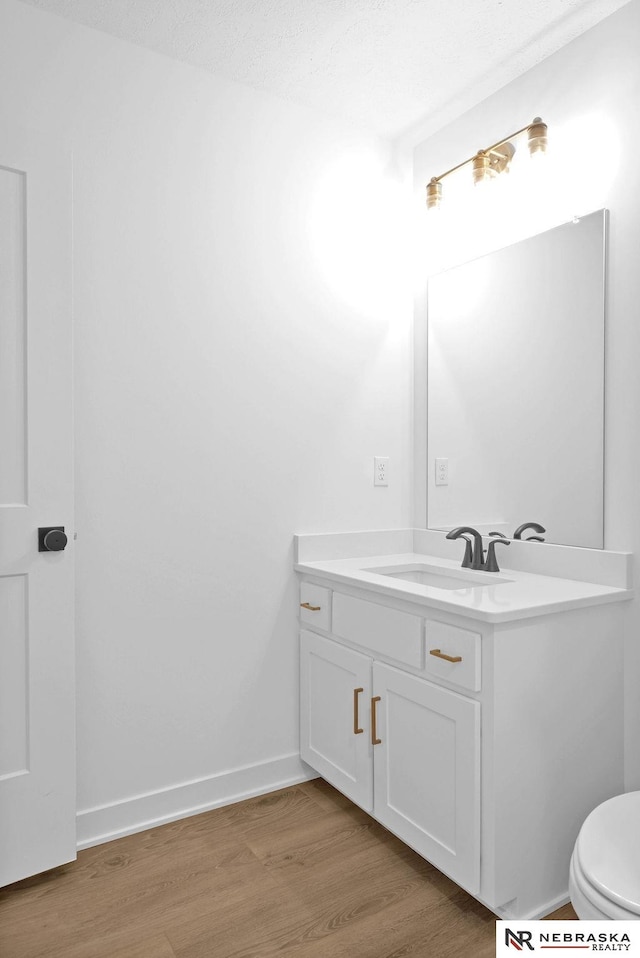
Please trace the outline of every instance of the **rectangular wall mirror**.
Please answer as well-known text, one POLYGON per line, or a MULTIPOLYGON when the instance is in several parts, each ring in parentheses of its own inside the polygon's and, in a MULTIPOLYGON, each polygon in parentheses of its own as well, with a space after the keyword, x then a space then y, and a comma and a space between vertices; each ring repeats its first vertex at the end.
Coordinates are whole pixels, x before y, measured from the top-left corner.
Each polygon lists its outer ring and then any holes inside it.
MULTIPOLYGON (((470 524, 486 534, 495 531, 510 538, 525 521, 542 525, 544 541, 596 548, 603 548, 604 353, 606 210, 601 210, 431 277, 428 288, 427 527, 444 530, 470 524)), ((537 533, 531 528, 522 533, 523 540, 537 533)))

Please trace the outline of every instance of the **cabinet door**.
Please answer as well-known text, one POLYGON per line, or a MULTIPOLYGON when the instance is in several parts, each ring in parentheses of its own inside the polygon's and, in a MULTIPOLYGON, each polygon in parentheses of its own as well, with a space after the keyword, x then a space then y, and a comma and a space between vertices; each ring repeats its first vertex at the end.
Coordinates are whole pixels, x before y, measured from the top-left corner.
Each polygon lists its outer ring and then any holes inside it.
POLYGON ((387 666, 373 663, 373 694, 380 697, 376 713, 377 736, 381 743, 374 747, 374 816, 395 834, 472 894, 479 891, 480 780, 479 769, 480 741, 480 706, 478 702, 387 666))
POLYGON ((302 631, 300 638, 301 672, 301 757, 344 794, 367 811, 372 810, 372 769, 369 721, 371 658, 307 631, 302 631))

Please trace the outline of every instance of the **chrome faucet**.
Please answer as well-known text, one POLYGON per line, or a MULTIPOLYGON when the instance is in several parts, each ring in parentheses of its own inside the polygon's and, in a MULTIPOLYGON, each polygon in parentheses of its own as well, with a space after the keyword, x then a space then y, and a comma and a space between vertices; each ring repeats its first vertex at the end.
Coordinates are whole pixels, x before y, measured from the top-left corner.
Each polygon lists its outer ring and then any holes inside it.
POLYGON ((465 555, 461 566, 477 570, 483 569, 484 552, 483 547, 482 536, 478 531, 471 527, 462 526, 454 529, 447 533, 446 538, 455 540, 461 537, 466 538, 465 533, 473 537, 474 542, 469 563, 469 548, 465 546, 465 555))
POLYGON ((454 529, 447 533, 446 538, 454 540, 462 537, 466 543, 464 556, 462 562, 462 567, 477 570, 491 572, 500 572, 495 555, 495 548, 497 544, 510 545, 509 540, 501 538, 492 540, 489 544, 486 561, 483 546, 482 535, 472 527, 463 526, 454 529), (472 548, 468 535, 472 536, 474 544, 472 548))

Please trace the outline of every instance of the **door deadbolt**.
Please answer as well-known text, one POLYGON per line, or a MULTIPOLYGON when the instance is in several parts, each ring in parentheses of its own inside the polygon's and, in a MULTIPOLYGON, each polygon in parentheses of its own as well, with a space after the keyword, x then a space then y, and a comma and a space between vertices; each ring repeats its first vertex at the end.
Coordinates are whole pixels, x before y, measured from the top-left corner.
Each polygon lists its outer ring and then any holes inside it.
POLYGON ((40 527, 38 530, 38 552, 55 552, 64 550, 68 542, 68 538, 64 531, 64 527, 40 527))

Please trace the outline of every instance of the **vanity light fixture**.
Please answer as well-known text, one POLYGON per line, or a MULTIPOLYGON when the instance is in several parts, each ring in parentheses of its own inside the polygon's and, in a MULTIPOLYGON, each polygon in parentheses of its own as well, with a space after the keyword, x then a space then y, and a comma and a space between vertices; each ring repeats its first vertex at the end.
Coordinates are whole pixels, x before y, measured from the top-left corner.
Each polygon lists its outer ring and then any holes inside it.
POLYGON ((530 156, 547 151, 547 126, 540 117, 535 117, 531 123, 498 141, 489 147, 478 151, 475 155, 465 160, 438 176, 432 177, 426 188, 426 199, 427 209, 436 209, 440 207, 442 196, 442 187, 441 182, 445 177, 469 163, 472 165, 473 180, 476 185, 491 179, 503 171, 507 171, 516 149, 511 140, 526 132, 530 156))

